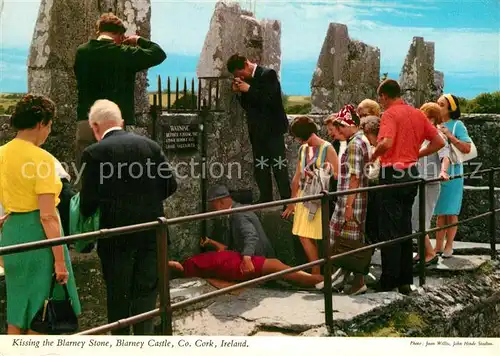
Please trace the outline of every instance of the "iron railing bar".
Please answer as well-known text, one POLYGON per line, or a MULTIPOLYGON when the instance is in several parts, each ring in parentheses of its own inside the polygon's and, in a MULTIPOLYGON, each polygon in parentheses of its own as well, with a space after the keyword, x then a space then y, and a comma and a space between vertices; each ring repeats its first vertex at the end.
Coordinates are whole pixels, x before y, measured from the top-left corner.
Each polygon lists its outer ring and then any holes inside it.
POLYGON ((97 327, 80 332, 72 335, 91 335, 102 334, 115 329, 121 328, 135 324, 146 320, 160 316, 161 312, 160 308, 156 308, 156 309, 127 318, 119 320, 115 322, 107 324, 97 327))
POLYGON ((117 235, 128 234, 143 231, 147 231, 157 227, 160 223, 156 221, 154 222, 150 222, 109 229, 101 229, 97 231, 56 238, 37 241, 8 246, 0 247, 0 256, 9 254, 22 252, 30 250, 38 249, 71 243, 81 240, 98 239, 103 239, 112 237, 117 235))
MULTIPOLYGON (((446 229, 466 223, 489 216, 493 214, 493 212, 489 211, 479 215, 469 218, 459 221, 456 223, 451 224, 442 226, 443 227, 438 227, 427 230, 427 233, 431 233, 446 229)), ((500 208, 495 210, 495 212, 499 212, 500 208)))
MULTIPOLYGON (((309 195, 297 198, 293 198, 245 206, 231 209, 191 215, 168 219, 168 224, 176 224, 195 221, 200 219, 217 217, 219 216, 235 214, 241 212, 255 211, 273 207, 281 206, 294 203, 311 201, 316 200, 321 200, 324 194, 318 194, 314 195, 309 195)), ((371 187, 355 189, 339 192, 328 192, 328 197, 347 195, 363 192, 409 186, 418 184, 421 181, 417 180, 415 181, 386 185, 373 186, 371 187)))

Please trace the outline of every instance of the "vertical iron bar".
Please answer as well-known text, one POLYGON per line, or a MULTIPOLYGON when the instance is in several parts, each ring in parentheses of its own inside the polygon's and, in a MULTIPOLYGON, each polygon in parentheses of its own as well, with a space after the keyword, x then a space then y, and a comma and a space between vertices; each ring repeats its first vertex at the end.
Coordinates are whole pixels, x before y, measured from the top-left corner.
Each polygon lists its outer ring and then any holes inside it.
POLYGON ((419 197, 418 195, 419 203, 419 230, 420 234, 418 238, 419 264, 419 285, 422 286, 425 284, 425 261, 426 257, 425 248, 426 226, 426 213, 425 209, 426 205, 426 197, 425 193, 426 189, 426 183, 423 178, 419 184, 419 197))
MULTIPOLYGON (((158 112, 157 101, 157 94, 154 94, 153 97, 153 104, 151 110, 151 119, 152 117, 151 124, 152 125, 151 132, 152 140, 156 140, 156 128, 158 112)), ((161 98, 161 93, 160 96, 161 98)))
POLYGON ((496 259, 497 254, 496 251, 496 216, 495 211, 496 207, 495 200, 495 195, 494 174, 494 170, 490 168, 489 175, 489 205, 490 211, 493 215, 490 215, 490 236, 491 258, 492 260, 496 259))
POLYGON ((176 84, 175 97, 175 102, 174 104, 176 109, 178 109, 179 90, 179 79, 177 76, 176 80, 176 84))
MULTIPOLYGON (((201 170, 201 183, 200 181, 201 198, 202 212, 207 212, 207 181, 206 172, 203 171, 206 166, 202 163, 206 162, 206 150, 207 146, 206 127, 206 120, 209 114, 208 109, 206 105, 206 98, 203 101, 203 106, 200 112, 201 122, 201 153, 200 155, 202 159, 201 170)), ((203 237, 207 236, 207 220, 203 219, 201 222, 201 232, 203 237)))
POLYGON ((217 78, 216 81, 216 87, 215 102, 215 106, 216 110, 219 110, 219 78, 217 78))
POLYGON ((161 112, 163 107, 162 102, 162 94, 163 96, 162 90, 162 86, 161 77, 162 76, 158 75, 158 103, 160 114, 161 112))
POLYGON ((213 80, 209 79, 208 96, 208 104, 207 109, 210 110, 211 110, 212 96, 212 81, 213 80))
POLYGON ((171 83, 170 76, 168 76, 167 81, 167 111, 169 111, 171 107, 171 83))
POLYGON ((194 78, 192 78, 191 87, 191 95, 192 93, 191 100, 191 110, 194 111, 195 111, 196 107, 196 102, 195 89, 194 78))
MULTIPOLYGON (((183 96, 183 100, 186 104, 187 106, 187 101, 185 100, 189 99, 187 97, 187 80, 188 79, 184 78, 184 85, 183 96)), ((185 110, 188 110, 188 108, 186 105, 185 110)))
POLYGON ((324 254, 326 261, 323 274, 324 276, 324 293, 325 315, 325 325, 332 331, 334 326, 333 319, 332 280, 332 260, 330 259, 332 251, 330 240, 330 230, 329 223, 330 219, 329 206, 329 198, 326 190, 321 200, 322 205, 321 209, 322 237, 324 245, 324 254))
POLYGON ((198 80, 198 102, 197 109, 200 110, 201 110, 202 88, 202 82, 200 77, 198 80))
POLYGON ((170 295, 168 260, 168 230, 167 219, 164 217, 159 217, 158 220, 161 224, 156 230, 157 240, 157 250, 159 285, 161 320, 161 331, 162 335, 172 335, 172 313, 170 295))

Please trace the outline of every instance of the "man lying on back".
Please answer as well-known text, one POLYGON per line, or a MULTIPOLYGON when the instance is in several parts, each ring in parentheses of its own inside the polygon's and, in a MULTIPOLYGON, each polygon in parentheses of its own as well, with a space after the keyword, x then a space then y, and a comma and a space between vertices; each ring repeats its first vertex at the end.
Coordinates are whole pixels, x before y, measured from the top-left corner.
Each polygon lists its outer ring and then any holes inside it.
MULTIPOLYGON (((251 259, 254 269, 252 273, 245 273, 242 268, 243 257, 241 253, 235 251, 227 250, 227 246, 213 240, 206 238, 201 240, 201 247, 212 246, 216 251, 205 252, 194 256, 181 263, 174 261, 169 261, 169 266, 172 273, 172 278, 179 277, 189 278, 196 277, 208 279, 213 284, 218 287, 222 287, 233 284, 223 282, 239 282, 252 279, 291 268, 279 260, 274 258, 268 258, 261 256, 252 256, 251 259)), ((314 287, 323 281, 323 276, 319 275, 312 275, 302 271, 286 274, 283 279, 305 287, 314 287)))

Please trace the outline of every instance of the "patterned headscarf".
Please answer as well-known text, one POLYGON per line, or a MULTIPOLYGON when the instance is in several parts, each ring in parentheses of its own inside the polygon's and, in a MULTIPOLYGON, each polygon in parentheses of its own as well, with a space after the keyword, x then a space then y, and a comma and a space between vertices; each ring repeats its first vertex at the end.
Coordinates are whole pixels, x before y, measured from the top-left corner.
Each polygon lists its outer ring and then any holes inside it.
POLYGON ((335 121, 336 121, 342 125, 347 127, 358 126, 359 122, 359 120, 354 120, 358 118, 355 109, 353 105, 348 104, 343 107, 337 114, 335 121))

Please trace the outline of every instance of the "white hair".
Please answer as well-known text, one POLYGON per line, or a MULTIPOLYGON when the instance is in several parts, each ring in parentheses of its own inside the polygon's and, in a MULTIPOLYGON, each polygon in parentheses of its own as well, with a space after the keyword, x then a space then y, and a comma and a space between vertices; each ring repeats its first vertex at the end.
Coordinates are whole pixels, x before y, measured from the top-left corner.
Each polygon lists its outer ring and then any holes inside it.
POLYGON ((104 122, 109 121, 119 124, 123 121, 122 118, 121 112, 117 104, 109 100, 102 99, 95 101, 95 102, 90 109, 89 114, 89 120, 91 124, 99 124, 104 122))

